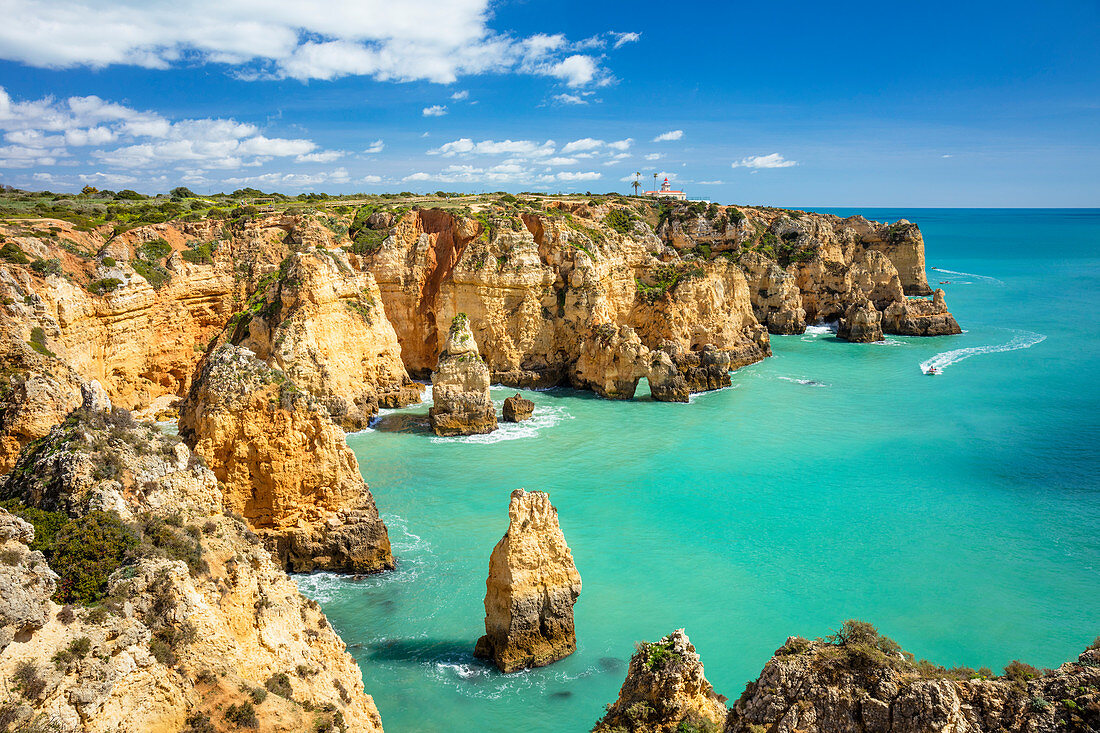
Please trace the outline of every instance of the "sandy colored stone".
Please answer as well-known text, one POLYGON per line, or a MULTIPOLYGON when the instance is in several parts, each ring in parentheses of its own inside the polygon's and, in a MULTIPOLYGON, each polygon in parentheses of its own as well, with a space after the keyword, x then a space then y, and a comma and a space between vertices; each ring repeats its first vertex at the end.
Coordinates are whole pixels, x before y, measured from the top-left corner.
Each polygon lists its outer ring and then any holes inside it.
POLYGON ((505 399, 503 406, 502 413, 504 421, 509 422, 520 422, 528 419, 532 416, 534 409, 534 403, 518 394, 505 399))
POLYGON ((727 715, 726 698, 715 693, 705 676, 701 659, 682 628, 656 642, 639 644, 630 662, 626 678, 617 699, 593 729, 599 733, 618 731, 654 733, 676 733, 682 730, 722 730, 727 715))
POLYGON ((849 306, 844 315, 839 321, 837 334, 838 338, 853 342, 871 342, 883 340, 883 331, 881 326, 882 314, 878 312, 871 301, 867 300, 862 304, 854 303, 849 306))
POLYGON ((960 334, 962 331, 958 323, 947 310, 942 289, 936 289, 931 300, 920 298, 909 298, 891 304, 883 313, 883 330, 888 333, 915 336, 934 336, 960 334))
POLYGON ((225 345, 208 356, 180 411, 179 432, 212 469, 224 487, 226 508, 244 516, 288 568, 298 571, 327 570, 346 572, 373 572, 394 566, 387 532, 341 429, 330 421, 327 410, 306 392, 243 347, 225 345))
POLYGON ((494 548, 490 558, 485 600, 485 634, 476 644, 475 655, 492 661, 504 672, 547 665, 576 651, 573 608, 581 589, 581 579, 558 522, 557 511, 551 504, 547 494, 519 489, 511 493, 508 530, 494 548))
POLYGON ((446 436, 468 435, 489 433, 498 428, 495 407, 489 394, 490 377, 488 368, 482 360, 465 314, 458 314, 453 320, 438 361, 437 369, 432 375, 433 406, 429 411, 429 421, 432 429, 437 435, 446 436))

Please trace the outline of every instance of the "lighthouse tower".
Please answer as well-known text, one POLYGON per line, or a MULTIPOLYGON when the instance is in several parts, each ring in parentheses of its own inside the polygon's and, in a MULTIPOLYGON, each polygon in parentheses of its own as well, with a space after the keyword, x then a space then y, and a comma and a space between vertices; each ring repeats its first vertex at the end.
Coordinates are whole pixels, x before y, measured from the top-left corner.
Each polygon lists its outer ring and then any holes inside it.
POLYGON ((659 191, 646 191, 644 195, 659 198, 666 198, 678 200, 687 200, 686 192, 678 190, 673 190, 667 176, 663 181, 659 191))

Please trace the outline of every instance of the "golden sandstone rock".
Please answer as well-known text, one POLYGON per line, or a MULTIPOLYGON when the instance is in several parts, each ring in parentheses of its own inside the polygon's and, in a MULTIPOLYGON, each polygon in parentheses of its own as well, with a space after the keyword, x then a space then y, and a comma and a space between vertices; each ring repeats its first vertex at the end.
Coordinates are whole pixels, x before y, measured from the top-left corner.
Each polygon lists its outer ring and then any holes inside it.
POLYGON ((545 666, 576 651, 573 606, 581 590, 581 579, 558 523, 557 511, 551 504, 547 494, 519 489, 511 493, 508 530, 491 553, 484 604, 486 634, 477 641, 475 656, 492 660, 504 673, 530 667, 545 666))
POLYGON ((673 733, 680 730, 717 731, 724 729, 727 711, 725 697, 716 694, 704 675, 703 664, 682 628, 654 643, 641 642, 631 659, 627 675, 617 700, 609 706, 606 714, 593 729, 598 733, 623 730, 650 733, 673 733))
POLYGON ((311 396, 242 347, 224 345, 206 358, 180 413, 179 433, 213 469, 224 488, 226 508, 244 516, 288 569, 299 571, 320 570, 365 573, 393 567, 388 534, 341 429, 332 423, 326 410, 311 396))
POLYGON ((437 369, 432 375, 433 391, 433 406, 429 411, 429 419, 432 430, 438 435, 445 436, 483 434, 493 432, 498 426, 494 405, 489 394, 489 370, 482 360, 465 314, 458 314, 453 320, 444 346, 440 354, 437 369))

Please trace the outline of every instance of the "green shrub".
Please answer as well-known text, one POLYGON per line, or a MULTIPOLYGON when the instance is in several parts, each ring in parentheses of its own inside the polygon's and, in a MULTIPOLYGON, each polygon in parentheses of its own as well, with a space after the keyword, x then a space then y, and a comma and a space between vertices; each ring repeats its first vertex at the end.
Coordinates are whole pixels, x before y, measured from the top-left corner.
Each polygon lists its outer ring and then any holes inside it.
POLYGON ((213 262, 214 242, 206 242, 198 244, 192 248, 181 252, 182 258, 189 263, 198 264, 209 264, 213 262))
POLYGON ((194 576, 207 572, 209 566, 202 556, 202 547, 200 542, 188 532, 168 519, 147 513, 138 517, 138 529, 140 536, 140 543, 135 554, 140 557, 159 557, 174 560, 183 560, 188 566, 190 573, 194 576))
POLYGON ((226 710, 224 717, 227 722, 238 728, 254 728, 258 727, 258 720, 252 702, 247 700, 239 704, 232 704, 226 710))
POLYGON ((170 644, 166 640, 155 636, 150 639, 149 646, 150 653, 158 662, 167 666, 174 666, 177 661, 175 653, 170 644))
POLYGON ((45 340, 45 333, 43 327, 32 327, 31 334, 29 341, 29 345, 37 352, 46 356, 53 357, 57 356, 47 346, 45 340))
POLYGON ((186 187, 181 186, 172 189, 170 192, 170 196, 177 199, 188 198, 193 198, 198 195, 186 187))
POLYGON ((286 699, 292 699, 293 691, 289 675, 285 673, 277 673, 270 676, 265 683, 265 688, 270 692, 286 699))
POLYGON ((632 218, 625 210, 619 209, 613 209, 607 213, 604 218, 604 222, 607 226, 616 231, 624 234, 631 232, 632 218))
POLYGON ((132 190, 128 189, 124 189, 115 194, 115 200, 133 200, 138 201, 147 199, 147 197, 132 190))
POLYGON ((157 262, 167 257, 173 251, 171 246, 165 239, 159 238, 144 243, 136 248, 136 253, 139 258, 152 262, 157 262))
POLYGON ((9 499, 0 502, 0 507, 28 522, 34 527, 34 539, 30 544, 30 549, 45 552, 52 546, 54 537, 58 530, 71 520, 64 514, 26 506, 17 499, 9 499))
POLYGON ((56 258, 51 258, 47 259, 37 258, 30 266, 35 272, 44 277, 52 275, 62 275, 63 269, 60 260, 56 258))
POLYGON ((161 265, 142 259, 135 259, 130 263, 134 270, 145 279, 154 290, 158 290, 170 280, 171 274, 161 265))
POLYGON ((64 650, 60 650, 54 654, 51 660, 58 669, 64 671, 68 669, 73 662, 85 658, 91 650, 91 641, 88 637, 84 636, 73 640, 64 650))
POLYGON ((207 713, 197 712, 190 715, 186 721, 187 727, 180 733, 217 733, 217 730, 207 713))
POLYGON ((50 567, 60 575, 55 600, 60 603, 78 602, 87 605, 102 599, 106 594, 108 576, 124 564, 130 551, 139 543, 133 530, 122 522, 115 512, 93 511, 66 524, 57 531, 49 558, 50 567))
POLYGON ((30 260, 21 248, 13 242, 5 242, 0 248, 0 258, 16 264, 28 264, 30 260))
POLYGON ((29 660, 23 660, 17 664, 12 678, 16 689, 29 701, 39 700, 45 690, 46 680, 42 677, 36 664, 29 660))
POLYGON ((268 691, 262 687, 255 687, 248 690, 252 702, 257 705, 262 704, 268 695, 268 691))
POLYGON ((1004 676, 1010 680, 1016 682, 1026 683, 1027 681, 1041 676, 1041 671, 1030 665, 1018 660, 1013 660, 1004 669, 1004 676))
POLYGON ((115 291, 123 282, 116 278, 105 278, 93 282, 88 286, 88 290, 94 294, 101 295, 115 291))

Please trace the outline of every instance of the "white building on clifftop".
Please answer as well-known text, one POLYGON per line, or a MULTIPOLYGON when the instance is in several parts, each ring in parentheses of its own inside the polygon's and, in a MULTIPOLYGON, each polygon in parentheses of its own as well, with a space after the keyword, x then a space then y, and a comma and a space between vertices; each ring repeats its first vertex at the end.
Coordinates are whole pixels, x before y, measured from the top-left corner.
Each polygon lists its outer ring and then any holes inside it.
POLYGON ((678 190, 671 190, 671 184, 666 176, 659 191, 646 191, 643 195, 658 198, 668 198, 678 200, 687 200, 687 196, 685 192, 678 190))

